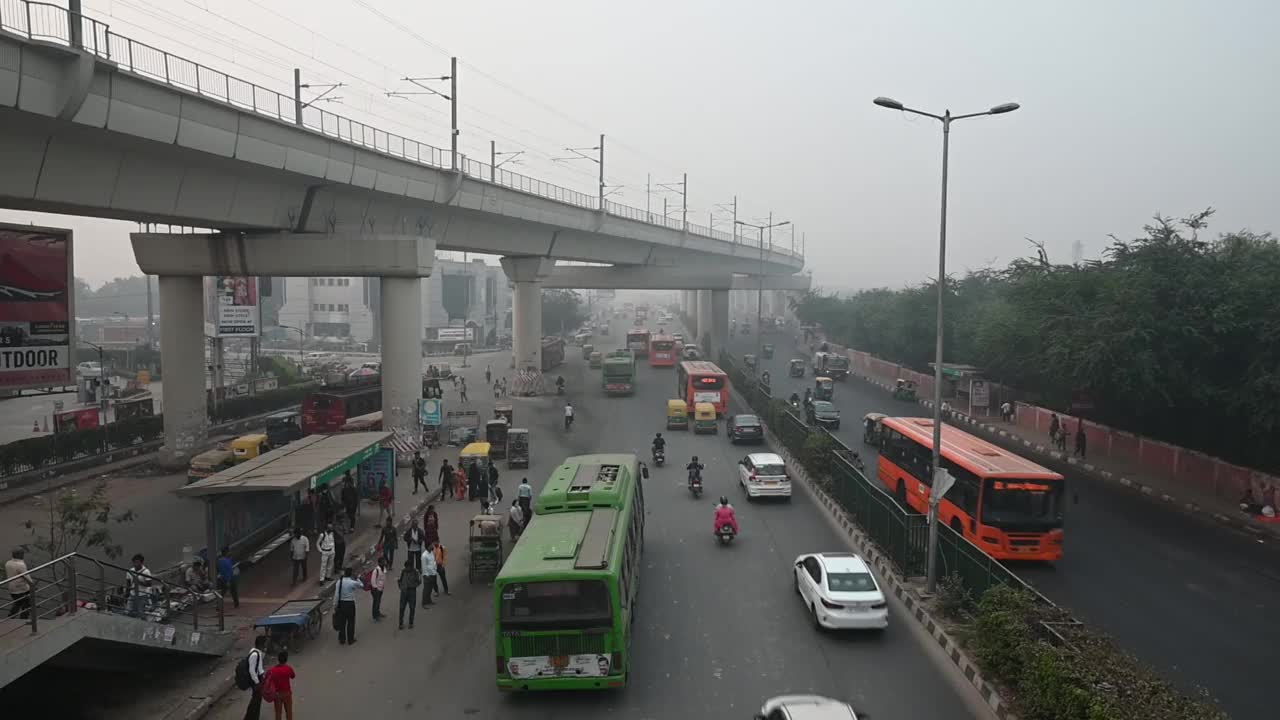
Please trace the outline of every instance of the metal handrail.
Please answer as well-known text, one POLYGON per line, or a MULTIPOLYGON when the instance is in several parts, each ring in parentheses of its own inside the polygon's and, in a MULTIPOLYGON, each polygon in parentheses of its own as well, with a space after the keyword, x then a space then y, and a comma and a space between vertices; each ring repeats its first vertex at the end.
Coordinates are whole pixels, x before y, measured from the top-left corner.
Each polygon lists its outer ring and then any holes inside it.
MULTIPOLYGON (((124 586, 125 582, 109 582, 106 578, 108 569, 118 570, 122 575, 133 570, 75 552, 71 552, 43 563, 20 574, 0 580, 0 591, 9 591, 8 601, 0 605, 0 629, 15 616, 22 622, 0 632, 0 637, 28 625, 32 635, 39 633, 39 621, 76 613, 81 610, 80 601, 94 602, 97 611, 111 611, 107 598, 114 592, 124 586), (11 587, 15 582, 25 579, 31 587, 24 597, 14 597, 11 587), (83 563, 88 563, 96 572, 82 572, 83 563), (60 575, 58 568, 65 568, 65 575, 60 575)), ((151 581, 159 586, 163 597, 167 598, 183 594, 195 595, 185 587, 151 576, 151 581)), ((222 594, 214 591, 218 630, 225 630, 225 614, 222 594)), ((178 615, 190 613, 192 630, 200 629, 200 604, 198 600, 178 615)))
MULTIPOLYGON (((310 105, 299 109, 297 99, 113 32, 107 24, 59 6, 33 0, 0 0, 0 32, 11 32, 28 39, 79 48, 114 63, 118 69, 273 119, 295 123, 321 134, 386 155, 439 169, 452 168, 451 151, 391 133, 310 105)), ((734 244, 752 245, 734 234, 697 226, 684 227, 681 220, 657 217, 652 213, 606 200, 602 209, 599 197, 499 168, 460 156, 459 173, 468 178, 579 207, 734 244)), ((771 245, 770 254, 804 259, 802 253, 771 245)))

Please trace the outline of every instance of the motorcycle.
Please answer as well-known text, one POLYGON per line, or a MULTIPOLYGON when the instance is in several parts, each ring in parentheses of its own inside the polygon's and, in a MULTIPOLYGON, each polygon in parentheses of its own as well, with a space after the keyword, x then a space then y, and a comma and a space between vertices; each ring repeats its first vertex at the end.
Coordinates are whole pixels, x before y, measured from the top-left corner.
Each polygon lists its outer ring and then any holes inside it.
POLYGON ((702 493, 702 479, 699 473, 691 473, 688 480, 688 485, 691 492, 695 498, 699 498, 702 493))
POLYGON ((726 545, 730 543, 735 537, 736 533, 732 525, 726 523, 720 527, 717 533, 717 538, 721 544, 726 545))
POLYGON ((652 449, 652 457, 655 464, 660 467, 665 464, 665 449, 656 447, 652 449))

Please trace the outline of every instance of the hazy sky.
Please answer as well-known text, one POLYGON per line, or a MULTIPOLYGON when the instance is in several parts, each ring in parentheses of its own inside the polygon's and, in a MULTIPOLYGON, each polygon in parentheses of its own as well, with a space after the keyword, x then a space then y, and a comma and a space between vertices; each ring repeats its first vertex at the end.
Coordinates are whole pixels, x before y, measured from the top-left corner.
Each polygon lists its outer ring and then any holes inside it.
MULTIPOLYGON (((1016 113, 957 122, 952 131, 949 262, 955 271, 1028 253, 1027 236, 1044 242, 1053 258, 1067 260, 1076 239, 1091 257, 1107 246, 1107 233, 1132 237, 1153 213, 1180 215, 1210 205, 1220 209, 1210 229, 1280 230, 1276 217, 1278 146, 1273 128, 1280 106, 1274 84, 1280 65, 1273 29, 1280 26, 1280 3, 1159 0, 818 2, 573 0, 432 2, 394 0, 84 0, 85 12, 110 23, 112 30, 283 92, 291 92, 293 66, 301 67, 306 83, 345 82, 324 109, 447 148, 448 104, 439 98, 387 99, 384 91, 413 89, 400 77, 447 75, 450 52, 459 56, 460 142, 465 153, 487 159, 491 138, 501 151, 525 150, 516 171, 593 193, 595 165, 551 162, 567 146, 594 146, 599 132, 607 134, 606 180, 625 187, 612 200, 644 208, 646 172, 659 184, 689 173, 691 221, 706 225, 709 211, 738 195, 741 219, 788 219, 807 240, 808 265, 823 286, 851 288, 917 282, 935 273, 941 138, 939 123, 874 107, 871 98, 884 94, 923 110, 965 113, 1013 100, 1024 106, 1016 113)), ((0 211, 0 219, 72 226, 78 231, 77 273, 94 283, 136 272, 123 223, 0 211)))

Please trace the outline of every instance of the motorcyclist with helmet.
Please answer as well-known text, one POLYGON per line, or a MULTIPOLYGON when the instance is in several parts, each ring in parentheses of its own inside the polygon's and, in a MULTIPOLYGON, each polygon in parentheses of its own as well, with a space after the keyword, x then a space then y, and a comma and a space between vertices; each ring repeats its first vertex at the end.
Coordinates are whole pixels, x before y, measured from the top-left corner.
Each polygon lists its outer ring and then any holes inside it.
POLYGON ((718 505, 715 510, 715 516, 713 530, 713 534, 718 534, 725 525, 731 526, 735 535, 740 534, 740 527, 737 520, 735 511, 725 496, 720 496, 718 505))
POLYGON ((691 461, 686 467, 688 474, 688 482, 691 487, 695 482, 695 478, 699 485, 702 479, 701 474, 705 466, 698 461, 698 456, 694 455, 691 461))
POLYGON ((651 454, 656 458, 657 454, 661 452, 665 453, 665 446, 666 442, 661 432, 657 432, 652 442, 651 454))

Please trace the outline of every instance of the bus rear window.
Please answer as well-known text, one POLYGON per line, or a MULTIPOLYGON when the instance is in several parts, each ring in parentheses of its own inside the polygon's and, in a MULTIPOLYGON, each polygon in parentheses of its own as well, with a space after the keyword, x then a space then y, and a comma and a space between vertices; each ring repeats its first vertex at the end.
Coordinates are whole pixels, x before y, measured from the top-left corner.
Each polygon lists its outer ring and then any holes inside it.
POLYGON ((674 342, 664 341, 659 342, 655 342, 652 344, 654 350, 661 351, 671 351, 674 346, 674 342))
POLYGON ((696 390, 718 390, 724 388, 724 378, 720 376, 698 376, 693 379, 693 385, 696 390))
POLYGON ((582 623, 595 623, 611 620, 611 608, 608 587, 603 580, 558 580, 506 584, 502 589, 501 602, 501 623, 510 626, 545 626, 564 627, 582 623))

